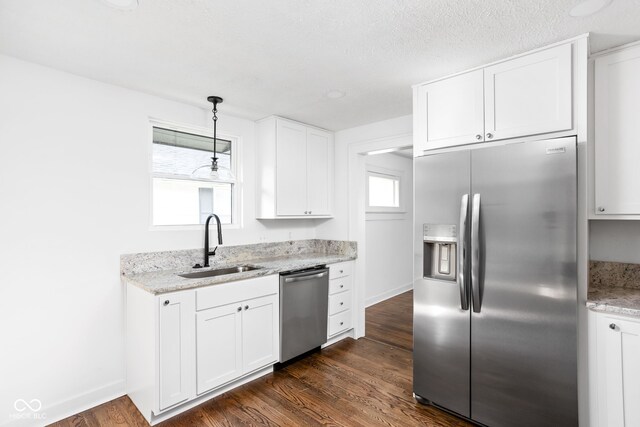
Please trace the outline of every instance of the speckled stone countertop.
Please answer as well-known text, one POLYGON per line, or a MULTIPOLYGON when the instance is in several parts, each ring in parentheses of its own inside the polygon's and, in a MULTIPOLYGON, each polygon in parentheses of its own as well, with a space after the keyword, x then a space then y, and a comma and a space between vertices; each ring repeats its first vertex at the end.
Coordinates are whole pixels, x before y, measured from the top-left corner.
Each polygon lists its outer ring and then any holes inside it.
MULTIPOLYGON (((163 260, 168 257, 172 259, 181 258, 177 252, 125 255, 121 256, 121 270, 123 282, 140 288, 153 294, 158 294, 226 283, 274 274, 326 264, 331 264, 356 259, 356 247, 354 242, 345 242, 342 246, 333 241, 311 241, 285 242, 278 244, 268 244, 271 251, 257 252, 255 250, 268 249, 262 245, 251 245, 223 248, 229 251, 228 256, 210 258, 211 268, 195 269, 187 267, 162 269, 163 260), (218 276, 194 279, 182 278, 179 274, 204 271, 240 265, 260 267, 255 270, 218 276), (295 247, 297 253, 291 253, 290 247, 295 247), (145 265, 146 271, 141 271, 140 265, 145 265), (276 256, 260 257, 264 254, 276 256), (274 249, 274 245, 283 247, 274 249)), ((184 251, 184 256, 188 256, 190 251, 184 251)))
POLYGON ((586 307, 595 311, 629 315, 640 317, 640 290, 618 287, 610 287, 606 288, 589 289, 586 307))
POLYGON ((587 308, 596 311, 640 317, 640 265, 623 263, 596 261, 591 261, 590 266, 590 284, 586 304, 587 308))

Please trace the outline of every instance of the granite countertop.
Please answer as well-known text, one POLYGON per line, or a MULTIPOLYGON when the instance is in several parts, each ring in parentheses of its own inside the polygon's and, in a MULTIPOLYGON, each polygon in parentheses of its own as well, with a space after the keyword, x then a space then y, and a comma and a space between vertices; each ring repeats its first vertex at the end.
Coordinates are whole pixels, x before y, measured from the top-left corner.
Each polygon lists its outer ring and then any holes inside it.
POLYGON ((317 265, 334 263, 352 260, 356 258, 355 254, 304 253, 297 255, 290 255, 267 258, 249 259, 239 262, 224 264, 217 264, 207 269, 183 269, 161 270, 122 276, 124 283, 130 284, 156 295, 175 291, 191 289, 275 274, 288 271, 312 267, 317 265), (247 265, 259 267, 259 269, 219 276, 194 279, 181 278, 178 274, 197 272, 229 267, 238 265, 247 265))
POLYGON ((597 287, 589 289, 586 305, 588 308, 594 311, 628 315, 640 317, 640 289, 617 287, 597 287))

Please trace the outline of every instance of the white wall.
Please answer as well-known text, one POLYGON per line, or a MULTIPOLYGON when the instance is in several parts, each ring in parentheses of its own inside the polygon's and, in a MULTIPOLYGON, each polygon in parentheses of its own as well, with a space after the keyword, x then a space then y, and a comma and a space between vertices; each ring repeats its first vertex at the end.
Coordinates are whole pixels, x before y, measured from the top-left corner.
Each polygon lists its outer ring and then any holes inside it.
MULTIPOLYGON (((0 301, 0 329, 2 362, 0 366, 0 425, 10 420, 15 399, 40 399, 49 422, 124 392, 123 290, 119 277, 119 256, 123 253, 193 248, 202 246, 203 231, 199 229, 176 231, 152 231, 149 226, 150 192, 149 166, 150 160, 149 117, 199 126, 210 126, 208 110, 116 87, 0 55, 0 262, 2 266, 2 297, 0 301)), ((223 104, 219 122, 219 131, 241 137, 243 173, 243 228, 224 230, 225 244, 239 244, 315 237, 314 220, 258 221, 254 219, 255 206, 254 163, 255 130, 253 122, 225 115, 223 104)))
POLYGON ((366 145, 371 142, 382 139, 405 135, 411 144, 412 124, 412 115, 400 117, 342 130, 335 133, 335 162, 334 166, 335 180, 334 219, 317 225, 317 238, 342 240, 353 239, 349 233, 349 173, 348 169, 349 145, 366 145))
POLYGON ((592 260, 634 263, 640 264, 640 221, 634 220, 592 220, 589 222, 590 228, 590 259, 592 260))
POLYGON ((401 196, 404 212, 400 213, 366 213, 366 265, 365 302, 366 306, 372 305, 406 291, 412 288, 413 278, 412 270, 413 252, 412 240, 413 232, 413 162, 411 158, 403 157, 396 154, 380 154, 367 156, 365 160, 367 167, 376 166, 404 173, 401 184, 401 196))

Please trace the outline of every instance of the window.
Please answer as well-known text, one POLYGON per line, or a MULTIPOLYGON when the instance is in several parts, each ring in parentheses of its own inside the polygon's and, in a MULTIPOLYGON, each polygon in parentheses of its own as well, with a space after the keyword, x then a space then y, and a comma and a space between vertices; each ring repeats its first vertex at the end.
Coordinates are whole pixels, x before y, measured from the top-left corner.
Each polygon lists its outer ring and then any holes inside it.
MULTIPOLYGON (((216 213, 223 224, 233 224, 235 219, 235 209, 234 209, 236 182, 215 182, 197 178, 192 175, 193 171, 203 165, 210 165, 213 152, 213 137, 161 127, 153 126, 152 159, 152 222, 154 226, 203 224, 211 213, 216 213)), ((234 138, 223 138, 217 137, 217 154, 219 166, 228 168, 235 174, 235 158, 236 144, 234 138)))
POLYGON ((367 200, 367 212, 403 212, 403 201, 401 195, 402 172, 389 170, 373 166, 369 166, 367 172, 366 192, 367 200))

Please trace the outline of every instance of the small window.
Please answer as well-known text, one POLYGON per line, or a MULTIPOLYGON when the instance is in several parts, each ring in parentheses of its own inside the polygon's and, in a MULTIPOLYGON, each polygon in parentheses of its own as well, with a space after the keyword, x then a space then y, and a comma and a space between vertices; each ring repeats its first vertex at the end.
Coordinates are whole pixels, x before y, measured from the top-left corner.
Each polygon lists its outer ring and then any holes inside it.
POLYGON ((380 168, 370 166, 367 171, 367 187, 366 191, 367 197, 367 212, 402 212, 403 208, 401 195, 402 177, 402 172, 398 171, 392 171, 380 168))
MULTIPOLYGON (((152 222, 154 226, 203 224, 212 212, 219 216, 223 224, 234 224, 235 182, 216 182, 197 178, 193 173, 199 167, 210 164, 213 153, 213 137, 153 126, 152 178, 152 222)), ((217 154, 219 166, 229 168, 235 175, 234 138, 223 138, 217 137, 217 154)))

